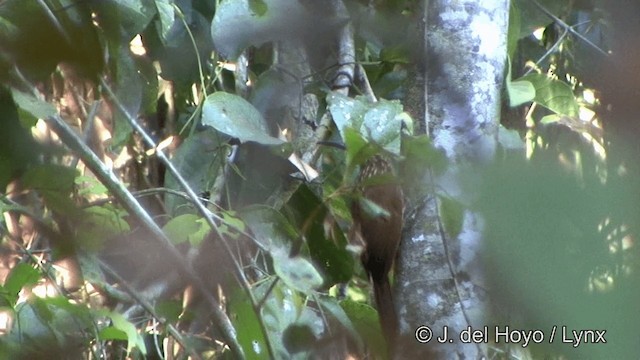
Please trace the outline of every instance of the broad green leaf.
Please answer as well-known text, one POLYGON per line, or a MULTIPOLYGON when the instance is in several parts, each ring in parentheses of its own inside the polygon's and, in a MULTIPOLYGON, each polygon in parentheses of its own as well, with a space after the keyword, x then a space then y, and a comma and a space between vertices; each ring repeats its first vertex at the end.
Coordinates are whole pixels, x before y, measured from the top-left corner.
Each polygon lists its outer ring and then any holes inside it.
POLYGON ((224 225, 225 225, 240 232, 242 232, 246 231, 246 227, 245 223, 241 218, 237 217, 236 218, 236 213, 232 211, 226 211, 222 213, 223 221, 224 225))
POLYGON ((272 252, 275 273, 282 279, 287 286, 306 294, 310 294, 323 284, 323 278, 317 270, 314 265, 310 263, 307 259, 300 257, 289 257, 288 253, 280 250, 277 250, 272 252))
POLYGON ((128 42, 137 34, 141 33, 149 24, 157 13, 158 8, 155 6, 150 6, 149 0, 111 0, 109 1, 99 1, 93 4, 97 13, 101 20, 101 27, 104 27, 107 37, 115 40, 124 39, 128 42))
POLYGON ((372 351, 376 354, 383 356, 387 354, 386 345, 381 329, 377 312, 374 308, 366 304, 357 302, 350 300, 342 300, 340 305, 351 321, 353 325, 365 344, 371 347, 372 351))
POLYGON ((534 101, 539 104, 560 115, 577 116, 579 108, 576 98, 569 85, 559 80, 551 78, 543 74, 531 74, 521 78, 522 81, 529 81, 535 88, 535 96, 534 101))
POLYGON ((98 180, 94 177, 83 175, 75 177, 74 182, 78 188, 78 195, 82 196, 91 195, 103 195, 107 193, 108 189, 98 180))
POLYGON ((356 130, 352 128, 345 128, 343 132, 344 133, 343 137, 346 148, 346 160, 345 183, 348 184, 352 184, 356 181, 357 173, 356 171, 357 167, 363 164, 374 155, 380 153, 380 148, 374 144, 369 142, 356 130))
POLYGON ((509 103, 511 107, 516 107, 525 103, 533 101, 536 95, 536 90, 533 85, 530 81, 522 80, 517 80, 513 81, 507 81, 507 89, 509 96, 509 103))
POLYGON ((175 21, 175 11, 172 5, 173 1, 169 0, 155 0, 156 8, 159 16, 160 30, 160 34, 163 39, 166 39, 167 35, 169 32, 175 21))
POLYGON ((509 11, 509 27, 507 39, 507 46, 508 50, 507 53, 510 59, 514 57, 517 47, 518 41, 520 40, 521 24, 521 13, 518 8, 517 1, 511 1, 509 11))
POLYGON ((456 239, 462 229, 464 217, 464 207, 461 203, 454 199, 440 194, 438 197, 440 201, 440 213, 443 223, 444 228, 452 239, 456 239))
POLYGON ((101 340, 124 340, 124 341, 128 340, 128 336, 127 335, 124 331, 117 328, 113 326, 109 326, 100 330, 98 336, 101 340))
POLYGON ((192 214, 183 214, 175 217, 170 220, 163 226, 162 230, 175 245, 188 241, 192 245, 196 246, 201 243, 205 236, 208 232, 209 228, 206 222, 202 222, 203 219, 199 216, 192 214))
POLYGON ((536 95, 535 89, 532 83, 528 81, 524 80, 512 80, 511 64, 511 60, 512 59, 508 58, 507 69, 506 84, 506 88, 509 100, 510 106, 515 107, 528 102, 533 101, 536 95))
POLYGON ((55 107, 51 104, 43 100, 38 99, 34 95, 28 94, 12 88, 11 90, 13 98, 16 104, 22 109, 26 111, 32 115, 37 118, 46 119, 57 114, 55 107))
POLYGON ((262 116, 250 103, 239 96, 223 92, 217 92, 208 96, 203 106, 202 124, 213 127, 220 132, 239 139, 244 142, 251 141, 267 145, 278 145, 283 143, 283 141, 270 135, 265 121, 262 116))
MULTIPOLYGON (((127 346, 127 353, 130 354, 133 348, 136 346, 143 355, 147 354, 146 346, 142 337, 138 332, 134 324, 129 321, 122 314, 112 311, 105 314, 112 320, 112 326, 116 329, 121 331, 126 334, 127 346)), ((110 333, 113 335, 116 333, 112 332, 110 333)))
POLYGON ((375 142, 391 153, 396 154, 400 154, 400 145, 401 131, 404 122, 409 128, 413 127, 412 121, 408 114, 404 113, 400 102, 396 101, 381 100, 375 103, 370 103, 363 97, 350 98, 339 94, 333 93, 326 97, 332 117, 344 140, 346 140, 346 129, 351 128, 356 129, 364 137, 375 142))
POLYGON ((236 290, 230 295, 228 303, 228 310, 230 317, 237 332, 238 341, 243 349, 247 359, 269 359, 269 353, 266 334, 262 331, 262 327, 256 311, 251 302, 242 291, 236 290))
POLYGON ((560 122, 563 117, 557 114, 553 114, 551 115, 547 115, 542 118, 541 117, 540 124, 545 125, 556 123, 560 122))
POLYGON ((28 286, 35 285, 40 277, 39 272, 30 265, 23 263, 18 263, 10 272, 3 286, 3 292, 5 292, 8 299, 13 307, 18 298, 18 294, 24 286, 28 286))

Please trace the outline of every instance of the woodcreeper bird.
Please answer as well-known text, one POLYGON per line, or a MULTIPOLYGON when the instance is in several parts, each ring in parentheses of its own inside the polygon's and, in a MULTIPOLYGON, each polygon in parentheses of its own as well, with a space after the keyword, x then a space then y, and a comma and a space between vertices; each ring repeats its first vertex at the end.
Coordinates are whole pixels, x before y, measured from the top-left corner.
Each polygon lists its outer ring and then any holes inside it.
POLYGON ((355 229, 360 235, 365 244, 365 249, 361 257, 363 265, 373 283, 376 303, 379 312, 381 327, 391 349, 398 331, 398 323, 389 280, 389 273, 392 267, 399 246, 403 224, 404 199, 402 190, 394 175, 393 166, 387 158, 381 155, 375 155, 365 162, 361 169, 357 182, 363 197, 386 211, 386 214, 372 214, 371 211, 366 211, 361 202, 356 200, 352 205, 352 213, 355 229))

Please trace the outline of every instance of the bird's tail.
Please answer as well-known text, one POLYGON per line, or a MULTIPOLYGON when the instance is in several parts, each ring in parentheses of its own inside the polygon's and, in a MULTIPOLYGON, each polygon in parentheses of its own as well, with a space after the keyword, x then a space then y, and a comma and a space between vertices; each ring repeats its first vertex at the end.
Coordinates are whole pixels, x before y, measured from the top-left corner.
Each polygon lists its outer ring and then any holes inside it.
POLYGON ((398 331, 398 321, 396 312, 392 298, 392 293, 390 284, 387 275, 381 278, 383 279, 374 280, 374 289, 376 304, 378 310, 382 331, 387 341, 389 352, 391 355, 393 352, 393 346, 395 342, 398 331))

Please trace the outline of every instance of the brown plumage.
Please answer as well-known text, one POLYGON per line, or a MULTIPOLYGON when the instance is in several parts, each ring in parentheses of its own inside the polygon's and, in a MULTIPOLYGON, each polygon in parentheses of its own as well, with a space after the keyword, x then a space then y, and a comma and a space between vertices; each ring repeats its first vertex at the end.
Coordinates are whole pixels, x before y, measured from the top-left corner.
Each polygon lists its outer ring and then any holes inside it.
POLYGON ((362 196, 385 210, 389 215, 373 216, 365 211, 359 201, 355 201, 352 206, 352 213, 355 226, 365 244, 365 250, 362 255, 362 263, 374 285, 375 297, 383 332, 391 349, 398 331, 398 323, 390 287, 389 276, 399 245, 403 223, 404 202, 402 189, 393 176, 393 168, 389 160, 382 156, 376 155, 367 161, 362 167, 358 181, 362 196))

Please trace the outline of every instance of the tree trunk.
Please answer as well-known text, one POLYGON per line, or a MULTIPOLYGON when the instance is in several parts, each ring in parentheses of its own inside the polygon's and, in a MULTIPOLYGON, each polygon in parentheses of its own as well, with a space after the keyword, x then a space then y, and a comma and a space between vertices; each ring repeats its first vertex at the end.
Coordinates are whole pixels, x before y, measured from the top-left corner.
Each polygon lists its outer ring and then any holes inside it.
POLYGON ((442 197, 446 196, 448 203, 468 204, 473 194, 463 191, 460 186, 461 167, 470 164, 481 164, 493 158, 497 144, 501 88, 504 76, 507 56, 506 46, 509 8, 509 0, 471 1, 457 1, 433 0, 427 2, 424 31, 424 94, 426 107, 423 111, 424 127, 436 146, 442 149, 449 160, 448 171, 437 177, 431 174, 424 185, 435 190, 412 205, 407 217, 396 278, 397 309, 400 317, 403 345, 398 347, 400 358, 476 359, 487 354, 485 343, 461 342, 460 336, 469 328, 480 329, 486 324, 484 317, 488 309, 487 295, 483 282, 483 270, 479 258, 482 242, 482 219, 469 209, 459 212, 443 207, 442 197), (462 226, 457 235, 443 226, 443 212, 458 213, 462 226), (436 338, 444 336, 444 328, 450 340, 440 343, 436 338), (431 330, 433 337, 427 342, 417 340, 428 335, 431 330))

